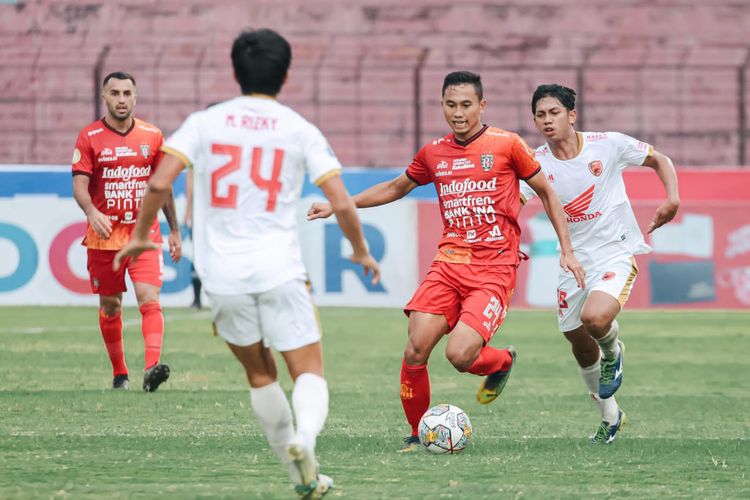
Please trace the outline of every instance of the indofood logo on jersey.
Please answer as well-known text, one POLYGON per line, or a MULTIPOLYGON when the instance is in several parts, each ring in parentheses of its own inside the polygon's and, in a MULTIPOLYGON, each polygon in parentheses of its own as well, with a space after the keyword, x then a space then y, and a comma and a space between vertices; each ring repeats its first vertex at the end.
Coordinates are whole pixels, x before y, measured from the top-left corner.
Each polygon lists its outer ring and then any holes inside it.
POLYGON ((593 214, 585 212, 590 208, 593 197, 595 187, 593 184, 590 188, 563 207, 564 210, 568 216, 567 222, 579 222, 592 220, 602 215, 601 212, 597 211, 593 214))
POLYGON ((145 177, 150 176, 151 166, 137 167, 134 165, 127 167, 119 166, 115 168, 104 168, 102 174, 102 179, 121 179, 125 181, 135 177, 145 177))
POLYGON ((467 192, 475 192, 492 191, 496 190, 496 177, 489 180, 479 180, 479 181, 467 179, 460 181, 455 180, 448 184, 440 184, 440 195, 455 195, 463 197, 467 192))

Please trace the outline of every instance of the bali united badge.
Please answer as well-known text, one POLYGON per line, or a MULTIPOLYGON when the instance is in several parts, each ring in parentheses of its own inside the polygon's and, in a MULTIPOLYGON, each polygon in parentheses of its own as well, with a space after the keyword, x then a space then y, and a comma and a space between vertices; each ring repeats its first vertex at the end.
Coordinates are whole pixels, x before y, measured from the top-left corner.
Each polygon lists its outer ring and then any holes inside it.
POLYGON ((148 158, 150 153, 150 146, 147 144, 142 144, 140 147, 142 154, 144 158, 148 158))
POLYGON ((482 169, 486 172, 489 172, 492 168, 494 164, 494 155, 492 154, 484 154, 480 156, 481 160, 481 165, 482 169))
POLYGON ((603 165, 601 161, 602 160, 597 160, 590 162, 588 165, 590 172, 595 176, 600 176, 603 170, 603 165))

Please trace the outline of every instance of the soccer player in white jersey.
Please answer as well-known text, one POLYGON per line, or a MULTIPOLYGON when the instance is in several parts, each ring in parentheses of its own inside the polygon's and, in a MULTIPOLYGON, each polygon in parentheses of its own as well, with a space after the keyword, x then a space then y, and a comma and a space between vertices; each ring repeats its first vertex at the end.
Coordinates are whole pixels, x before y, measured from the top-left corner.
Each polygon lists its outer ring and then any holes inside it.
POLYGON ((132 239, 117 257, 134 256, 154 246, 147 239, 147 229, 168 194, 172 183, 183 168, 194 166, 193 232, 197 270, 210 301, 215 328, 245 369, 250 386, 250 403, 272 448, 287 465, 297 493, 304 498, 321 498, 333 483, 329 477, 319 474, 314 448, 328 413, 328 389, 323 373, 319 325, 308 288, 297 231, 297 211, 305 170, 335 208, 338 223, 353 247, 352 261, 361 264, 376 284, 379 278, 379 265, 369 253, 354 204, 342 183, 339 163, 321 132, 291 109, 279 103, 275 98, 285 81, 291 60, 291 47, 283 37, 269 29, 242 32, 235 40, 231 52, 235 77, 243 95, 192 114, 164 144, 165 155, 148 188, 132 239), (296 433, 289 403, 277 380, 276 364, 269 347, 281 352, 295 386, 291 397, 296 423, 296 433))
MULTIPOLYGON (((586 385, 601 411, 602 421, 591 442, 608 444, 613 441, 625 417, 614 396, 622 381, 623 344, 618 340, 618 324, 615 318, 627 300, 638 271, 634 255, 651 252, 636 222, 626 191, 622 176, 623 168, 632 165, 643 165, 655 170, 666 191, 667 198, 658 208, 648 227, 648 234, 673 219, 680 204, 675 170, 671 160, 648 144, 618 132, 578 132, 573 128, 576 120, 575 90, 556 84, 538 86, 532 98, 532 109, 536 128, 546 137, 546 144, 536 149, 536 158, 564 206, 575 255, 586 271, 586 287, 579 289, 572 274, 562 271, 559 276, 558 297, 558 324, 571 346, 586 385)), ((534 191, 522 182, 521 195, 523 203, 534 196, 534 191)))

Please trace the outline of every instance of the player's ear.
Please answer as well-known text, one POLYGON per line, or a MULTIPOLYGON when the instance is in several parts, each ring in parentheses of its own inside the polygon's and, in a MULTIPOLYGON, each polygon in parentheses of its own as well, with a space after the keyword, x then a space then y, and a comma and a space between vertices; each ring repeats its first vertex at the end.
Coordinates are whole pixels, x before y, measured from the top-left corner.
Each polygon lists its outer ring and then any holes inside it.
POLYGON ((487 105, 487 101, 486 99, 482 99, 479 103, 480 113, 482 113, 484 112, 487 105))
POLYGON ((575 124, 577 117, 577 113, 575 109, 570 111, 569 112, 569 123, 571 126, 575 124))

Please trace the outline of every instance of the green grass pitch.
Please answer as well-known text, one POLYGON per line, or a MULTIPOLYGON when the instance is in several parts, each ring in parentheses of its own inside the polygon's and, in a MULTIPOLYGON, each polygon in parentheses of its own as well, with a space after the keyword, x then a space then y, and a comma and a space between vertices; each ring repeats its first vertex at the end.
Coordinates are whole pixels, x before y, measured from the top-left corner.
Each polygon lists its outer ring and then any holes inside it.
MULTIPOLYGON (((322 471, 332 475, 337 487, 329 496, 356 499, 658 497, 719 498, 750 498, 750 312, 624 312, 620 317, 621 337, 626 344, 625 380, 617 398, 630 419, 612 446, 592 446, 587 440, 599 424, 595 405, 589 400, 566 341, 557 333, 553 311, 511 311, 492 345, 515 344, 519 360, 502 397, 484 408, 473 399, 481 379, 454 371, 443 355, 445 341, 438 345, 430 365, 434 404, 447 401, 466 410, 476 431, 469 449, 460 455, 395 454, 407 430, 398 395, 400 362, 405 341, 406 319, 399 310, 326 308, 320 311, 325 331, 324 348, 331 399, 329 419, 317 445, 322 471)), ((130 392, 110 391, 111 374, 93 308, 34 308, 0 307, 0 498, 294 498, 293 491, 249 411, 247 386, 241 368, 221 341, 211 336, 208 312, 165 308, 166 331, 164 359, 172 368, 172 378, 153 395, 139 391, 143 357, 137 310, 126 310, 125 344, 132 385, 130 392)), ((285 372, 280 381, 288 393, 292 386, 285 372)))

